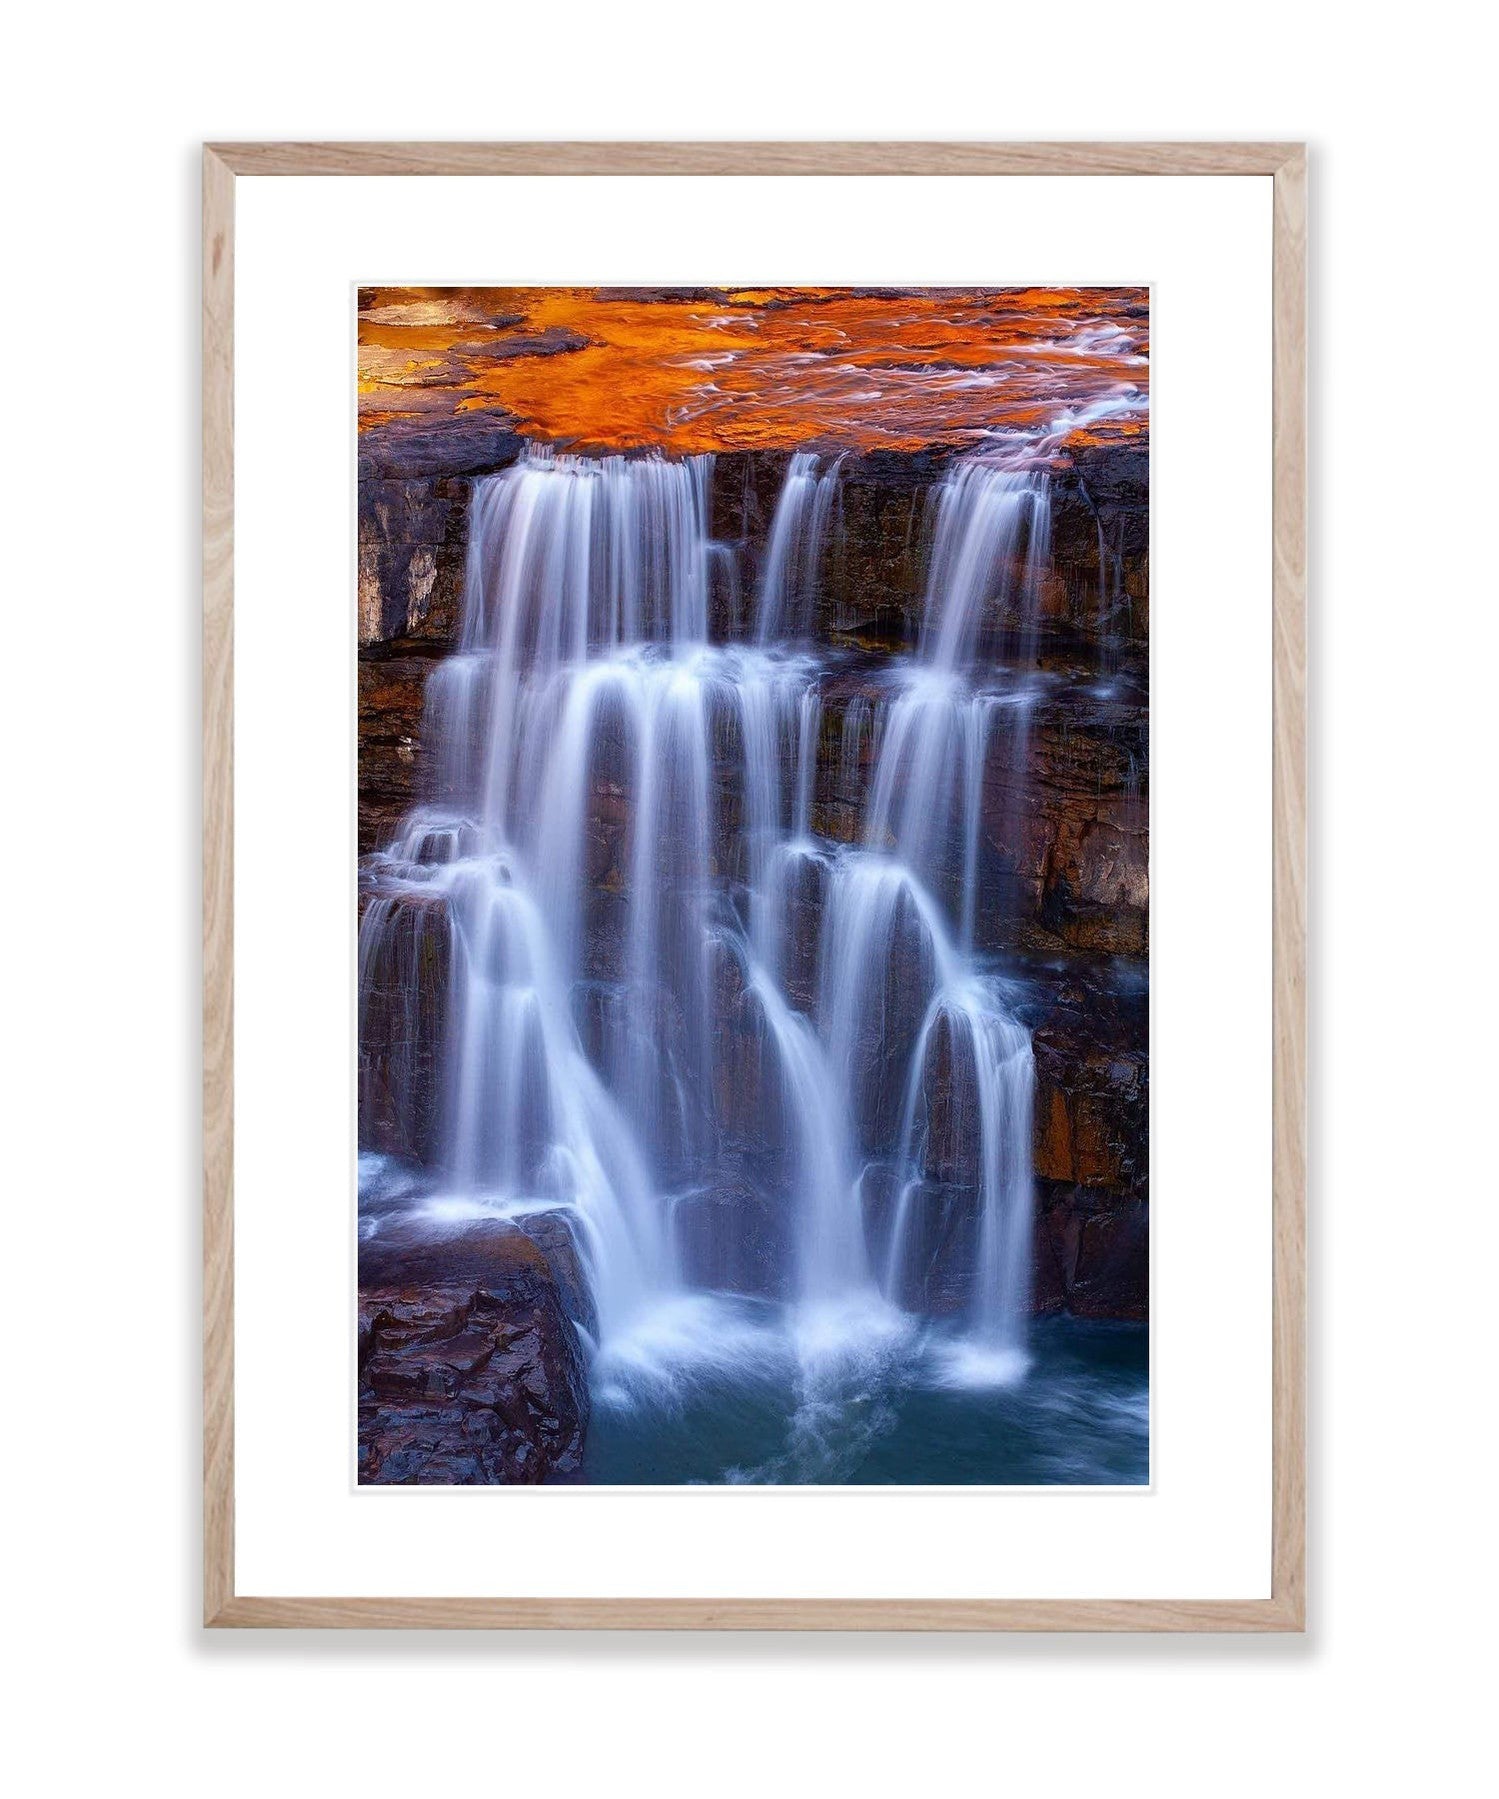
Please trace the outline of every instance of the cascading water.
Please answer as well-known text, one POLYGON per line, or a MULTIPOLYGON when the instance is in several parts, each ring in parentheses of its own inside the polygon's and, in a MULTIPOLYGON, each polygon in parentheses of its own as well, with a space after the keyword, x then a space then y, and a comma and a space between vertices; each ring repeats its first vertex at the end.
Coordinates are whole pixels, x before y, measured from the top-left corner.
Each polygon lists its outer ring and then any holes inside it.
MULTIPOLYGON (((963 944, 971 948, 976 884, 975 861, 986 754, 996 718, 1008 723, 1008 764, 1022 776, 1026 766, 1040 587, 1049 541, 1049 494, 1044 477, 981 464, 964 465, 937 488, 934 537, 918 658, 889 712, 869 810, 866 840, 872 847, 893 849, 924 881, 957 902, 954 909, 963 944), (991 685, 975 691, 969 680, 985 620, 1006 659, 990 658, 991 685)), ((1004 839, 1016 840, 1012 819, 1004 839)))
MULTIPOLYGON (((580 460, 537 453, 475 489, 460 649, 429 682, 426 733, 435 750, 435 802, 414 814, 381 875, 383 885, 442 894, 452 934, 447 1061, 442 1073, 438 1167, 461 1191, 524 1214, 555 1206, 566 1211, 580 1242, 602 1337, 621 1329, 647 1298, 672 1289, 675 1275, 658 1196, 666 1170, 702 1146, 696 1103, 708 1083, 706 900, 711 820, 704 685, 690 658, 707 639, 709 460, 580 460), (587 878, 612 804, 632 810, 612 871, 629 892, 625 922, 603 918, 587 878)), ((363 925, 361 959, 376 955, 387 911, 372 902, 363 925)))
MULTIPOLYGON (((912 1201, 931 1162, 931 1105, 924 1096, 938 1024, 953 1041, 949 1082, 968 1094, 964 1124, 971 1148, 964 1177, 978 1204, 969 1249, 972 1273, 966 1309, 976 1334, 998 1351, 1016 1356, 1023 1341, 1032 1207, 1030 1157, 1033 1066, 1028 1035, 1006 1005, 997 981, 984 977, 973 958, 982 805, 994 720, 1006 719, 1007 792, 1023 793, 1040 588, 1049 542, 1049 492, 1043 475, 982 463, 960 466, 936 490, 933 541, 918 656, 886 711, 867 815, 864 853, 847 859, 832 911, 833 962, 827 964, 824 1000, 846 1041, 845 1059, 855 1051, 849 1015, 883 1002, 888 967, 900 965, 899 933, 918 934, 924 1015, 909 1055, 894 1175, 896 1198, 885 1277, 886 1292, 897 1301, 907 1298, 918 1230, 912 1201), (972 685, 984 630, 997 644, 1010 646, 1011 661, 983 663, 989 686, 972 685)), ((1003 817, 1003 841, 1018 841, 1014 801, 1003 817)), ((887 1007, 879 1011, 875 1040, 890 1043, 887 1007)))
POLYGON ((801 451, 792 456, 773 519, 761 582, 757 636, 762 647, 805 637, 811 626, 828 535, 838 495, 841 458, 819 473, 819 457, 801 451))
MULTIPOLYGON (((430 1163, 445 1189, 518 1217, 560 1210, 578 1240, 611 1381, 651 1312, 667 1306, 703 1354, 758 1355, 691 1310, 704 1275, 701 1233, 766 1231, 767 1287, 793 1302, 793 1340, 816 1345, 815 1319, 836 1307, 886 1341, 902 1306, 926 1311, 924 1196, 940 1174, 967 1207, 964 1276, 956 1305, 970 1339, 1017 1359, 1024 1341, 1030 1226, 1030 1040, 973 948, 986 775, 999 745, 1021 792, 1049 509, 1045 477, 979 462, 958 465, 935 488, 929 577, 918 651, 878 690, 831 702, 838 651, 785 646, 811 640, 820 569, 839 500, 840 466, 793 456, 770 532, 751 642, 709 642, 716 581, 737 609, 737 584, 709 530, 712 459, 579 458, 536 451, 474 489, 461 642, 427 684, 430 797, 377 859, 361 932, 361 1005, 374 980, 418 980, 407 901, 447 921, 447 1031, 430 1163), (819 835, 820 774, 865 823, 857 847, 819 835), (730 1050, 747 1040, 763 1089, 750 1093, 730 1050), (729 1166, 752 1198, 737 1210, 719 1204, 729 1166), (738 1118, 752 1100, 778 1126, 756 1138, 738 1118), (942 1057, 955 1098, 933 1098, 942 1057), (870 1212, 881 1181, 888 1198, 882 1224, 870 1212)), ((417 1055, 391 1057, 393 1083, 415 1083, 417 1055)))

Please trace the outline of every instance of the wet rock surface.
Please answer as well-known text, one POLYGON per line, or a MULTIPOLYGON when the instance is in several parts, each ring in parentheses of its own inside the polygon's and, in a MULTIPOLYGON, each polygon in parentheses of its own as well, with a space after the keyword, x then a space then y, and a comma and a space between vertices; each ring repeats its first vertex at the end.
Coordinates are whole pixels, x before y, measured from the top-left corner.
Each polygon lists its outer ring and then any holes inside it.
POLYGON ((453 926, 446 897, 439 892, 375 891, 365 896, 365 924, 370 924, 369 908, 376 908, 378 929, 362 929, 358 1069, 361 1144, 366 1148, 423 1162, 434 1153, 441 1124, 441 1081, 448 1045, 453 926))
POLYGON ((1077 1317, 1145 1320, 1149 1315, 1149 1217, 1144 1197, 1122 1202, 1116 1194, 1039 1180, 1037 1193, 1036 1296, 1034 1311, 1064 1310, 1077 1317))
POLYGON ((1034 1149, 1037 1231, 1034 1304, 1037 1310, 1064 1309, 1080 1316, 1142 1319, 1149 1315, 1148 1189, 1149 1073, 1149 1009, 1142 968, 1130 959, 1049 965, 1037 975, 1041 996, 1030 1012, 1036 1070, 1034 1149))
POLYGON ((976 1186, 923 1179, 906 1197, 908 1220, 900 1266, 894 1281, 895 1298, 906 1308, 935 1318, 961 1314, 973 1303, 979 1231, 979 1210, 976 1186))
POLYGON ((359 633, 362 644, 401 638, 446 644, 459 625, 469 482, 450 478, 384 479, 373 476, 361 481, 359 501, 359 633))
POLYGON ((673 1229, 683 1277, 690 1285, 769 1299, 786 1299, 793 1289, 794 1251, 790 1210, 786 1195, 770 1192, 742 1173, 726 1167, 712 1185, 680 1196, 673 1204, 673 1229))
POLYGON ((875 971, 878 978, 876 999, 855 1011, 849 1046, 851 1076, 855 1093, 852 1118, 858 1147, 866 1156, 888 1156, 898 1148, 904 1116, 908 1073, 933 993, 935 973, 931 941, 907 893, 902 893, 897 902, 887 962, 875 971))
MULTIPOLYGON (((1149 1012, 1143 971, 1132 959, 1086 958, 1063 960, 1037 958, 1017 964, 1017 1011, 1031 1029, 1035 1069, 1033 1140, 1035 1194, 1030 1311, 1100 1318, 1143 1319, 1149 1316, 1148 1123, 1149 1012)), ((906 1308, 939 1318, 963 1313, 972 1301, 980 1216, 978 1201, 980 1140, 970 1047, 940 1019, 928 1037, 917 1102, 918 1177, 904 1194, 906 1229, 895 1294, 906 1308)), ((867 1240, 873 1266, 888 1270, 893 1219, 901 1200, 889 1160, 869 1164, 861 1182, 867 1240)))
POLYGON ((590 1403, 583 1340, 564 1302, 567 1287, 579 1285, 575 1270, 558 1274, 570 1251, 555 1241, 550 1255, 518 1226, 486 1223, 438 1236, 388 1222, 361 1245, 358 1332, 358 1478, 362 1484, 532 1484, 574 1478, 580 1469, 590 1403))
POLYGON ((420 762, 425 683, 437 660, 427 654, 409 653, 415 646, 392 642, 373 649, 361 649, 358 671, 359 777, 358 808, 358 852, 364 856, 389 841, 407 810, 421 797, 420 762))

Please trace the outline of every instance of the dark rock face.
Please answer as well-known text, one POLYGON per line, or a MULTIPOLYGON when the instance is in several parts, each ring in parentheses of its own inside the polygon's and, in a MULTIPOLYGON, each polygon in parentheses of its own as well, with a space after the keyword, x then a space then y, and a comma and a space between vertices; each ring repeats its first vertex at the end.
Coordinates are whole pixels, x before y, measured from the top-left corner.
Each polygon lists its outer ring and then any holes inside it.
POLYGON ((819 856, 797 856, 788 868, 784 890, 784 908, 781 920, 782 976, 789 999, 796 1008, 810 1016, 817 1007, 823 923, 829 886, 828 865, 819 856))
MULTIPOLYGON (((1054 572, 1042 600, 1042 660, 1063 662, 1094 644, 1106 634, 1127 657, 1144 657, 1148 627, 1148 451, 1117 444, 1075 448, 1051 470, 1051 543, 1054 572)), ((952 452, 870 452, 842 458, 839 506, 819 583, 817 635, 875 651, 914 647, 921 633, 932 520, 929 492, 953 459, 952 452)), ((725 453, 716 459, 711 526, 713 535, 739 551, 742 594, 753 594, 786 464, 784 452, 725 453)), ((1009 630, 1007 620, 988 619, 980 639, 990 651, 1002 652, 1009 630)), ((714 620, 722 635, 739 634, 725 615, 714 620)))
POLYGON ((505 414, 492 410, 485 413, 448 415, 435 425, 416 418, 389 418, 377 424, 361 421, 358 470, 360 483, 386 480, 474 479, 509 465, 521 454, 525 440, 505 426, 509 422, 505 414))
MULTIPOLYGON (((1080 675, 1055 679, 1032 713, 1024 740, 1018 745, 1014 725, 1001 718, 988 732, 980 824, 975 944, 979 950, 1050 949, 1133 956, 1149 954, 1148 717, 1143 691, 1134 677, 1119 677, 1105 698, 1092 691, 1093 681, 1080 675)), ((855 844, 867 841, 867 802, 876 767, 875 743, 868 721, 883 697, 872 658, 841 673, 825 686, 812 818, 813 829, 833 842, 855 844)), ((956 819, 949 853, 931 875, 932 890, 956 919, 964 870, 956 819)))
POLYGON ((908 1225, 903 1237, 904 1249, 896 1296, 902 1306, 930 1317, 962 1314, 973 1301, 980 1221, 978 1185, 922 1180, 905 1197, 908 1225))
POLYGON ((856 1097, 853 1118, 857 1148, 868 1158, 888 1157, 898 1149, 905 1107, 907 1075, 932 996, 935 977, 932 941, 907 891, 898 897, 887 959, 882 966, 858 970, 859 978, 866 982, 863 1001, 856 1010, 850 1045, 853 1087, 856 1097))
POLYGON ((1125 656, 1143 657, 1147 647, 1149 616, 1149 575, 1148 450, 1140 446, 1116 445, 1076 449, 1069 458, 1069 466, 1054 475, 1051 538, 1053 560, 1058 579, 1049 610, 1050 623, 1064 634, 1093 639, 1105 633, 1118 642, 1125 656))
POLYGON ((673 1204, 672 1225, 682 1275, 692 1285, 776 1299, 790 1294, 794 1269, 791 1222, 785 1196, 766 1192, 744 1175, 728 1171, 712 1186, 683 1196, 673 1204))
POLYGON ((366 855, 388 842, 406 811, 422 797, 419 777, 425 682, 436 661, 429 656, 391 654, 385 645, 379 653, 361 651, 358 671, 359 766, 358 831, 359 854, 366 855))
POLYGON ((766 1025, 762 1003, 754 992, 742 989, 719 1016, 719 1035, 714 1069, 715 1105, 722 1144, 733 1153, 756 1156, 762 1163, 779 1168, 793 1149, 784 1095, 783 1075, 775 1046, 766 1025))
POLYGON ((1036 741, 1036 779, 1040 796, 1042 879, 1039 919, 1073 948, 1119 955, 1145 955, 1148 950, 1149 898, 1148 810, 1148 725, 1143 703, 1117 702, 1101 715, 1083 715, 1080 727, 1066 732, 1050 719, 1043 719, 1036 741))
POLYGON ((395 422, 361 433, 359 467, 357 630, 359 647, 359 852, 363 856, 388 841, 405 810, 428 794, 421 760, 426 682, 434 666, 456 643, 461 623, 470 496, 475 478, 508 466, 521 453, 521 439, 489 423, 464 430, 433 430, 395 422))
POLYGON ((1036 1068, 1034 1162, 1037 1180, 1038 1270, 1037 1299, 1084 1316, 1143 1318, 1148 1316, 1149 1274, 1148 1235, 1149 1006, 1139 978, 1127 972, 1122 982, 1088 978, 1086 967, 1067 971, 1032 1028, 1036 1068))
POLYGON ((1144 1320, 1149 1317, 1149 1275, 1148 1210, 1144 1197, 1121 1203, 1115 1194, 1038 1180, 1037 1209, 1037 1266, 1053 1274, 1045 1305, 1037 1303, 1035 1310, 1064 1309, 1076 1316, 1144 1320))
POLYGON ((955 1032, 951 1019, 944 1014, 936 1021, 928 1039, 921 1079, 919 1124, 925 1128, 921 1168, 927 1180, 977 1189, 982 1177, 982 1143, 976 1069, 971 1038, 955 1032))
POLYGON ((453 637, 460 619, 469 483, 452 479, 371 479, 361 481, 359 499, 359 625, 362 644, 401 638, 446 643, 453 637))
POLYGON ((435 1153, 440 1125, 441 1078, 447 1052, 453 947, 451 917, 443 894, 403 891, 368 897, 360 932, 359 1107, 361 1147, 425 1162, 435 1153))
POLYGON ((476 1226, 458 1236, 421 1240, 407 1230, 376 1237, 361 1246, 359 1332, 359 1481, 370 1484, 534 1484, 578 1475, 590 1403, 582 1339, 563 1305, 561 1284, 547 1255, 522 1230, 504 1224, 476 1226))
POLYGON ((1144 992, 1116 988, 1067 971, 1032 1028, 1035 1063, 1036 1172, 1041 1178, 1109 1191, 1131 1199, 1144 1194, 1149 1172, 1144 1150, 1148 1117, 1148 1007, 1144 992))

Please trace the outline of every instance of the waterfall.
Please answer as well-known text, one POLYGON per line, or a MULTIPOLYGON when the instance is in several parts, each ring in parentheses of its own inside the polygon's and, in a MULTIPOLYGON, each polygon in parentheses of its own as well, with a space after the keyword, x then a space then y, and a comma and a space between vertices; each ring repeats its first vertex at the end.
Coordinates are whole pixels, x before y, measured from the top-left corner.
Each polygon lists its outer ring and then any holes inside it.
POLYGON ((762 647, 805 637, 810 631, 832 516, 839 491, 841 458, 819 474, 817 456, 799 452, 792 456, 774 513, 761 584, 757 636, 762 647))
MULTIPOLYGON (((863 1153, 879 1158, 891 1150, 891 1083, 873 1057, 906 1069, 893 1174, 897 1193, 883 1287, 892 1300, 904 1300, 917 1223, 913 1198, 931 1161, 931 1104, 923 1098, 936 1025, 963 1041, 973 1101, 963 1122, 976 1150, 964 1172, 977 1204, 966 1309, 977 1334, 999 1349, 1018 1350, 1029 1296, 1029 1244, 1033 1206, 1030 1161, 1033 1068, 1028 1035, 1010 1012, 996 983, 982 979, 972 959, 984 780, 995 717, 1004 716, 1013 793, 1024 785, 1041 582, 1049 548, 1049 491, 1043 475, 975 461, 958 467, 936 488, 932 547, 918 653, 886 711, 867 812, 864 850, 847 856, 834 891, 822 992, 825 1026, 843 1075, 845 1101, 858 1115, 863 1153), (998 693, 970 685, 984 638, 1012 649, 998 693), (898 973, 904 992, 891 993, 891 971, 898 973)), ((1002 834, 1015 844, 1018 824, 1013 801, 1002 834)))
POLYGON ((821 719, 820 697, 815 687, 810 686, 804 690, 800 700, 797 755, 796 795, 793 819, 793 835, 804 840, 810 833, 811 797, 821 719))
MULTIPOLYGON (((567 1212, 586 1265, 601 1334, 620 1330, 648 1296, 672 1289, 675 1274, 658 1198, 664 1177, 703 1146, 700 1100, 708 1085, 706 902, 712 813, 708 773, 706 688, 692 658, 706 644, 710 556, 707 529, 709 459, 582 459, 537 452, 474 489, 460 646, 429 681, 425 732, 434 749, 433 801, 413 814, 381 877, 386 887, 441 896, 452 944, 436 1165, 457 1188, 524 1214, 554 1206, 567 1212)), ((377 966, 389 909, 376 900, 365 910, 360 964, 377 966)))
POLYGON ((1009 626, 1019 666, 1028 666, 1034 659, 1039 591, 1050 542, 1050 495, 1045 475, 982 462, 970 462, 949 473, 936 490, 934 538, 921 627, 921 660, 932 669, 950 674, 973 658, 986 608, 994 610, 996 623, 1009 626))
POLYGON ((948 476, 936 490, 934 537, 917 660, 889 712, 868 814, 865 839, 872 847, 892 849, 929 884, 957 896, 964 944, 971 944, 978 810, 990 732, 997 711, 1007 711, 1011 724, 1010 762, 1019 771, 1027 765, 1027 719, 1034 698, 1028 677, 1035 658, 1039 596, 1049 542, 1049 496, 1044 477, 983 464, 967 464, 948 476), (971 690, 968 677, 986 627, 989 639, 1010 644, 1014 656, 1006 666, 1007 684, 999 693, 971 690))
POLYGON ((998 976, 975 949, 988 769, 1002 753, 1022 787, 1050 509, 1045 477, 981 462, 958 463, 934 488, 929 572, 918 649, 875 691, 838 695, 839 651, 810 647, 842 469, 801 453, 789 459, 753 602, 755 643, 710 641, 710 618, 739 622, 734 555, 709 537, 712 458, 578 457, 535 450, 473 488, 460 640, 426 687, 427 797, 372 863, 360 941, 361 1042, 394 1030, 378 1126, 459 1195, 519 1218, 554 1210, 568 1217, 584 1263, 603 1346, 623 1340, 651 1307, 691 1300, 701 1243, 727 1235, 736 1254, 707 1260, 735 1269, 758 1256, 766 1286, 809 1308, 847 1302, 947 1311, 929 1301, 926 1203, 967 1206, 960 1316, 975 1340, 1018 1353, 1029 1299, 1031 1048, 998 976), (861 842, 819 836, 838 810, 864 817, 861 842), (872 1219, 876 1169, 892 1194, 882 1224, 872 1219))
POLYGON ((947 984, 935 998, 924 1021, 911 1064, 897 1160, 898 1195, 885 1280, 888 1291, 898 1297, 906 1290, 912 1258, 912 1198, 932 1161, 934 1114, 940 1104, 950 1111, 957 1139, 965 1137, 977 1149, 969 1179, 976 1179, 981 1203, 970 1249, 975 1265, 972 1313, 979 1341, 993 1350, 1014 1356, 1022 1349, 1024 1316, 1030 1292, 1031 1140, 1034 1069, 1029 1035, 1008 1011, 998 992, 972 980, 947 984), (948 1091, 935 1095, 927 1081, 940 1031, 948 1035, 948 1091))

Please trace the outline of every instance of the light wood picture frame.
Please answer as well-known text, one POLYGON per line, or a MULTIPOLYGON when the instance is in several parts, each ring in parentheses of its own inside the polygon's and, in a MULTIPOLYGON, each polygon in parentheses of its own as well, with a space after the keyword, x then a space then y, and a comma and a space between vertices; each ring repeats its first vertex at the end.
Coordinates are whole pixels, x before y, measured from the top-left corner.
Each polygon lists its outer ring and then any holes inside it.
POLYGON ((1295 1632, 1306 1628, 1306 147, 1297 143, 240 143, 207 145, 203 152, 203 1617, 209 1627, 1295 1632), (1269 176, 1273 181, 1273 1241, 1271 1591, 1268 1599, 1141 1600, 1012 1599, 262 1597, 235 1588, 233 1099, 234 919, 233 720, 235 182, 241 176, 1269 176))

